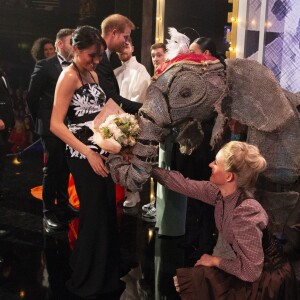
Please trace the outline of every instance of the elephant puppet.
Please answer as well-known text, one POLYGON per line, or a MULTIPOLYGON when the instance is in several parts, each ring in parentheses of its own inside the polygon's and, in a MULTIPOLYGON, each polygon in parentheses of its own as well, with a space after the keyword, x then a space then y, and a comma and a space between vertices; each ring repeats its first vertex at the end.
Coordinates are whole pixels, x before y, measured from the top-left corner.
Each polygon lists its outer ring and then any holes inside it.
MULTIPOLYGON (((268 167, 259 183, 264 192, 258 196, 265 201, 267 211, 271 212, 271 220, 277 226, 275 231, 282 231, 284 222, 288 221, 289 214, 298 201, 299 196, 298 192, 289 192, 295 189, 295 185, 299 178, 300 168, 300 119, 299 115, 300 101, 300 95, 291 93, 282 89, 271 71, 256 61, 244 59, 230 59, 226 61, 227 66, 225 71, 223 65, 215 58, 200 54, 181 54, 164 65, 163 69, 158 70, 158 75, 148 88, 146 100, 139 112, 139 123, 142 130, 132 151, 134 155, 130 163, 126 161, 119 155, 111 155, 108 160, 108 166, 114 181, 132 190, 140 190, 150 176, 152 168, 157 162, 158 144, 163 141, 166 133, 173 128, 177 128, 179 132, 177 139, 180 145, 181 152, 189 154, 200 144, 203 137, 201 123, 212 118, 217 114, 211 140, 212 147, 221 146, 225 143, 224 134, 228 121, 235 120, 246 127, 246 142, 257 145, 267 161, 268 167), (278 214, 282 209, 276 200, 272 201, 274 195, 281 199, 280 204, 286 208, 284 220, 278 220, 278 214)), ((298 202, 298 214, 295 218, 299 220, 299 211, 300 207, 298 202)))

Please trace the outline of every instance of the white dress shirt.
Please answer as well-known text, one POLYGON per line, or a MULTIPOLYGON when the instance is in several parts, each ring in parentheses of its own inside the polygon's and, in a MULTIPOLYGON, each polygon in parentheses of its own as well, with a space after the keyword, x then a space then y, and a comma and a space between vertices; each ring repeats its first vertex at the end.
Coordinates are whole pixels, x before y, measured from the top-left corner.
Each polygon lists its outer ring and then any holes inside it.
POLYGON ((146 91, 151 81, 151 78, 145 67, 137 61, 135 56, 133 56, 126 62, 122 62, 122 66, 115 69, 114 72, 118 82, 120 90, 120 95, 123 97, 136 102, 143 103, 145 99, 146 95, 146 91))
POLYGON ((108 59, 110 62, 111 51, 107 48, 105 51, 108 59))

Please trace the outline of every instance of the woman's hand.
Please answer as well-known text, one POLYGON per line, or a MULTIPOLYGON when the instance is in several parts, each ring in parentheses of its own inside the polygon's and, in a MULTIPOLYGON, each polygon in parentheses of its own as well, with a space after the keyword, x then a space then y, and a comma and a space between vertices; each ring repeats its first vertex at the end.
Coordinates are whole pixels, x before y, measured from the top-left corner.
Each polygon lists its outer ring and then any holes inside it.
POLYGON ((91 166, 95 173, 103 177, 107 177, 109 173, 108 169, 105 166, 104 160, 108 159, 105 157, 104 157, 98 153, 97 153, 92 150, 90 150, 86 156, 91 166))
POLYGON ((175 276, 173 277, 174 285, 175 287, 177 292, 180 293, 180 290, 177 276, 175 276))
POLYGON ((218 267, 220 263, 221 259, 220 257, 217 257, 206 254, 203 254, 200 258, 196 263, 194 266, 201 266, 214 267, 218 267))

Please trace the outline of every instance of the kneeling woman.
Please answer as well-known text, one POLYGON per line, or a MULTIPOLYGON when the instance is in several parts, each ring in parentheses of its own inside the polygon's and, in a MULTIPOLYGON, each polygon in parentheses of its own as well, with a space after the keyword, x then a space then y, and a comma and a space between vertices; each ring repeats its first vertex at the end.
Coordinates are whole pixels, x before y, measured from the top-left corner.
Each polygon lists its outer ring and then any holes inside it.
POLYGON ((226 299, 275 299, 280 300, 287 299, 292 300, 297 298, 296 280, 290 264, 285 260, 276 244, 267 231, 268 216, 264 209, 254 198, 252 194, 258 175, 266 169, 266 161, 260 154, 257 147, 241 142, 229 142, 217 154, 214 162, 210 163, 212 173, 209 181, 197 181, 186 179, 178 172, 154 168, 153 177, 170 189, 188 196, 205 202, 215 206, 215 220, 218 231, 218 240, 212 255, 203 254, 193 268, 186 268, 178 269, 174 281, 177 292, 181 294, 181 299, 190 300, 203 299, 207 300, 226 299))

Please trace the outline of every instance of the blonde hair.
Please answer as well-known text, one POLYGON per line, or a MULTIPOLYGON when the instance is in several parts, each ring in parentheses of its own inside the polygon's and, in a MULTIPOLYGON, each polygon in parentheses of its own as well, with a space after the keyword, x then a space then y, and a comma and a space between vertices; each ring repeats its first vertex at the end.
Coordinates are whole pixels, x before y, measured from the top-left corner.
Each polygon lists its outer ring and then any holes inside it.
POLYGON ((262 155, 260 154, 259 149, 255 146, 244 142, 232 141, 223 146, 221 150, 224 157, 224 165, 225 171, 232 172, 237 175, 237 183, 238 187, 246 190, 254 188, 256 182, 259 174, 265 170, 267 165, 266 161, 262 155))
POLYGON ((101 24, 101 31, 104 36, 115 29, 119 32, 123 32, 122 33, 125 31, 126 27, 128 27, 132 30, 136 29, 135 28, 135 26, 133 22, 126 17, 122 15, 118 14, 112 14, 104 19, 101 24))

